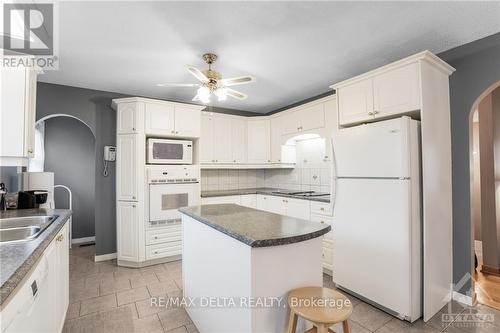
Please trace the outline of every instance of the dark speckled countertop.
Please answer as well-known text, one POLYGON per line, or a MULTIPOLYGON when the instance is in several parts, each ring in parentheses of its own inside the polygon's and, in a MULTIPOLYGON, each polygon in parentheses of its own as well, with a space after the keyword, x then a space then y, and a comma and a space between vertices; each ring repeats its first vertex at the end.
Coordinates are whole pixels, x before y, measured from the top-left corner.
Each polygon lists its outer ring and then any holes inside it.
POLYGON ((34 240, 22 242, 0 244, 0 307, 4 303, 20 284, 23 279, 37 263, 40 256, 64 225, 71 215, 71 211, 58 209, 53 210, 45 209, 23 209, 21 210, 16 210, 0 211, 0 218, 48 215, 58 215, 58 218, 44 231, 34 240))
POLYGON ((268 188, 264 187, 262 188, 251 188, 245 189, 225 190, 203 191, 201 193, 201 197, 207 197, 230 196, 234 195, 257 194, 272 195, 277 196, 293 198, 328 203, 330 202, 330 193, 320 193, 324 195, 318 196, 311 196, 311 197, 296 195, 290 195, 282 192, 291 191, 286 189, 274 188, 268 188))
POLYGON ((205 205, 180 208, 179 210, 186 215, 252 247, 263 247, 285 245, 299 242, 319 237, 330 231, 331 227, 327 225, 272 213, 232 204, 215 204, 213 205, 205 205))

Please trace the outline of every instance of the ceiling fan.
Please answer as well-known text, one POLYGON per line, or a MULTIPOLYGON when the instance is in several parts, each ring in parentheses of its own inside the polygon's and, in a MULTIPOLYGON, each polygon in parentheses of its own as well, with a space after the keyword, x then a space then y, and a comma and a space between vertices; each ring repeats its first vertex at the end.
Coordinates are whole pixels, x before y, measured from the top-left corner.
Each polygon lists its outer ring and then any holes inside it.
POLYGON ((186 68, 190 73, 200 81, 200 83, 177 84, 171 83, 157 84, 157 86, 166 87, 166 86, 181 87, 198 87, 196 96, 191 100, 195 101, 199 101, 205 104, 210 103, 210 97, 213 93, 218 99, 218 101, 223 101, 227 99, 227 96, 241 100, 247 99, 247 95, 228 87, 232 86, 251 83, 256 81, 254 77, 249 75, 223 79, 220 73, 211 68, 212 64, 217 60, 217 55, 210 53, 203 54, 204 61, 208 64, 208 69, 204 70, 200 70, 193 66, 187 65, 186 68))

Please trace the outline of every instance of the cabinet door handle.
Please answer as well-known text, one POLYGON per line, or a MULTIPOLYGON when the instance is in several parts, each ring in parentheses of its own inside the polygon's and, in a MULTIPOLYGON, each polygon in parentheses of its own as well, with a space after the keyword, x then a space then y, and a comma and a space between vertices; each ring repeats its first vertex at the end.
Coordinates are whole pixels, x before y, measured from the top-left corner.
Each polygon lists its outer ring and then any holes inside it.
POLYGON ((33 152, 33 150, 32 149, 28 149, 28 153, 32 154, 33 152))
POLYGON ((378 111, 374 111, 373 114, 375 115, 381 113, 378 111))
POLYGON ((368 115, 374 115, 374 112, 370 112, 372 111, 368 112, 368 115))
POLYGON ((178 134, 180 132, 176 131, 175 134, 178 134))
POLYGON ((137 207, 135 206, 137 205, 132 205, 133 208, 137 207))
POLYGON ((175 134, 175 131, 172 130, 171 133, 174 134, 175 134))
POLYGON ((324 211, 324 208, 322 207, 319 209, 322 211, 324 211))
POLYGON ((56 237, 56 241, 61 242, 64 238, 64 234, 61 234, 56 237))

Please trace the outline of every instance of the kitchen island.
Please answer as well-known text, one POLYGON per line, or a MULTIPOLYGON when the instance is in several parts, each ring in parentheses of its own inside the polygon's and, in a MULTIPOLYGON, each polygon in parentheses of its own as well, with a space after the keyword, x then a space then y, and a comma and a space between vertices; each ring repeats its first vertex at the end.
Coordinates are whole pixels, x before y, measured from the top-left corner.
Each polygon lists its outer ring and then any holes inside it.
POLYGON ((286 293, 297 287, 322 286, 322 236, 331 230, 331 226, 289 217, 232 204, 217 204, 181 208, 183 227, 183 289, 189 315, 200 331, 205 333, 240 332, 283 332, 287 325, 286 293))

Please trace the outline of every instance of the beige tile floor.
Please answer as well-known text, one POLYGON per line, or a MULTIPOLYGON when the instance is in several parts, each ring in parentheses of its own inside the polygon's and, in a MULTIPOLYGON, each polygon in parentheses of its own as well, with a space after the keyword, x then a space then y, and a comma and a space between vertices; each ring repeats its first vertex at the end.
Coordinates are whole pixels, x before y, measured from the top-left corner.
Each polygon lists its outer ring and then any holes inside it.
MULTIPOLYGON (((74 247, 70 252, 70 304, 63 332, 150 332, 193 333, 198 331, 183 308, 171 308, 151 306, 150 297, 155 296, 177 297, 182 295, 182 274, 180 261, 137 269, 118 267, 115 261, 94 263, 94 246, 74 247)), ((500 312, 484 306, 468 308, 454 302, 444 309, 427 323, 420 320, 412 324, 397 319, 348 294, 354 305, 353 313, 350 319, 351 331, 355 333, 375 332, 380 333, 397 333, 401 332, 420 333, 433 333, 442 332, 459 333, 476 332, 487 333, 500 332, 500 312), (478 314, 489 315, 471 323, 465 323, 458 320, 450 323, 442 321, 442 314, 449 313, 462 314, 464 319, 471 318, 467 314, 478 314)), ((324 275, 324 287, 335 288, 330 277, 324 275)), ((332 328, 338 333, 342 332, 340 325, 332 328)))

